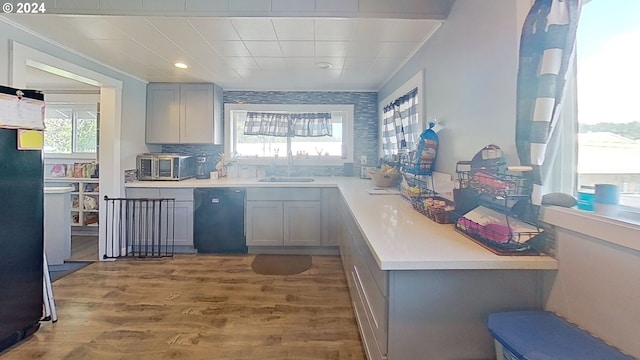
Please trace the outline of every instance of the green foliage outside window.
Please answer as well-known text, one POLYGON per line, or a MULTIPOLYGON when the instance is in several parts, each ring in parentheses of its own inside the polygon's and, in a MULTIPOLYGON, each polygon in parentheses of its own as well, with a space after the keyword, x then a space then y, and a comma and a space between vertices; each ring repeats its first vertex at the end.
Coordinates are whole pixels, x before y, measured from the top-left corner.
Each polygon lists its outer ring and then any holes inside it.
POLYGON ((97 150, 97 140, 98 128, 97 113, 94 105, 92 110, 80 110, 79 107, 86 108, 86 106, 79 106, 75 109, 74 106, 66 106, 62 107, 53 105, 46 107, 44 140, 46 153, 62 154, 83 153, 95 153, 97 150))

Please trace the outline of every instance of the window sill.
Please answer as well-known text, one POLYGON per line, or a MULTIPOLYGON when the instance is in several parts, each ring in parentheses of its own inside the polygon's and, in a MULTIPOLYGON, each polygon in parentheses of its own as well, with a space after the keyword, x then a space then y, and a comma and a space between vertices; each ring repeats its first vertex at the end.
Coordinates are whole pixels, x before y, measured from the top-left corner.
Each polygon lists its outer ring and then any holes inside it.
POLYGON ((552 206, 543 207, 541 220, 547 223, 605 241, 635 250, 640 251, 640 222, 636 219, 626 217, 614 218, 605 217, 594 213, 571 208, 567 208, 552 206))
POLYGON ((49 153, 44 153, 44 160, 72 160, 76 159, 81 160, 96 160, 96 153, 73 153, 69 154, 49 153))

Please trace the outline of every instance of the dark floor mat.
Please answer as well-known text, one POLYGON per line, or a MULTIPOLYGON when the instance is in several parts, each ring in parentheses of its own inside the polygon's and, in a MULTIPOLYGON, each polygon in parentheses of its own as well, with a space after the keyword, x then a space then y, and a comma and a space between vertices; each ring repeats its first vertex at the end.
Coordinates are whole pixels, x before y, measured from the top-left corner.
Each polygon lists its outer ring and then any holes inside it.
POLYGON ((312 257, 308 255, 282 255, 260 254, 261 255, 256 255, 252 263, 252 268, 255 273, 266 275, 292 275, 301 273, 309 269, 312 263, 312 257))

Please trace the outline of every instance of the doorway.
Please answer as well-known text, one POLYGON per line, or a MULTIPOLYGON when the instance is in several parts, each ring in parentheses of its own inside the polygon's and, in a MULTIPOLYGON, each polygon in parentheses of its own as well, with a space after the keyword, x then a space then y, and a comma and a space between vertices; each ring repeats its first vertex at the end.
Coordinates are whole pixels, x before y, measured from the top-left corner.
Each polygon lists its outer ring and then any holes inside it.
MULTIPOLYGON (((26 88, 41 90, 44 94, 46 103, 45 116, 45 144, 43 152, 45 187, 60 186, 75 188, 70 194, 71 211, 64 226, 70 227, 71 240, 70 257, 64 262, 87 261, 98 261, 99 208, 100 202, 98 197, 99 181, 98 136, 100 88, 96 86, 62 76, 30 66, 26 66, 26 88)), ((49 209, 45 207, 45 215, 49 209)))
MULTIPOLYGON (((97 88, 100 107, 100 117, 98 129, 98 141, 100 145, 96 152, 96 158, 99 162, 99 175, 97 179, 97 199, 102 199, 106 193, 112 196, 120 196, 122 187, 120 176, 120 135, 122 82, 104 75, 20 44, 14 41, 11 45, 11 80, 12 86, 19 88, 26 88, 29 83, 29 74, 33 75, 34 71, 45 73, 40 75, 56 81, 62 81, 68 83, 72 81, 82 84, 77 86, 91 86, 94 92, 97 88)), ((92 236, 97 240, 98 256, 91 260, 101 260, 99 254, 104 252, 105 245, 103 236, 98 227, 92 236)), ((98 208, 98 224, 105 223, 106 213, 103 209, 98 208)))

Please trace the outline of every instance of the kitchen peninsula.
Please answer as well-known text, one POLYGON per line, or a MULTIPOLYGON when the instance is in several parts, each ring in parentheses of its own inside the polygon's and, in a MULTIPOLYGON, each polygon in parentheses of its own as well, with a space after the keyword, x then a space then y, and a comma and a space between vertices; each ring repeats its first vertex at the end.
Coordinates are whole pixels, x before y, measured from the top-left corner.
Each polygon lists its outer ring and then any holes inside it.
POLYGON ((414 210, 411 205, 396 195, 369 195, 368 190, 374 186, 370 181, 354 178, 332 177, 316 177, 313 182, 272 183, 249 179, 186 180, 177 182, 135 182, 124 184, 129 189, 145 188, 186 189, 205 187, 285 188, 339 188, 339 209, 331 209, 338 217, 335 231, 363 343, 369 359, 410 359, 489 358, 494 356, 493 341, 486 328, 486 319, 489 313, 501 311, 542 309, 544 304, 545 275, 558 268, 556 260, 547 256, 497 256, 455 231, 453 226, 435 223, 414 210))

